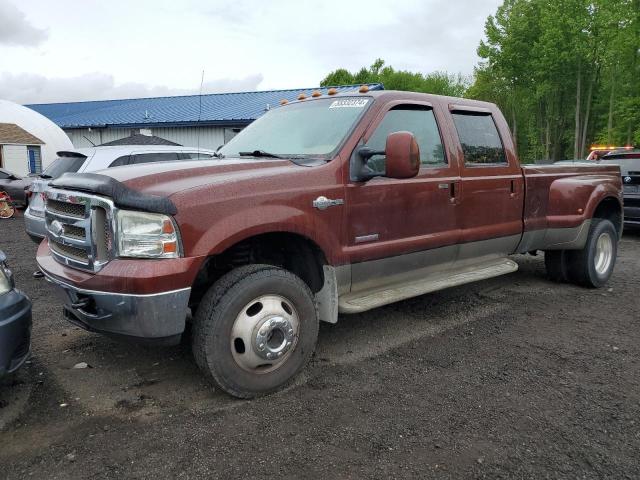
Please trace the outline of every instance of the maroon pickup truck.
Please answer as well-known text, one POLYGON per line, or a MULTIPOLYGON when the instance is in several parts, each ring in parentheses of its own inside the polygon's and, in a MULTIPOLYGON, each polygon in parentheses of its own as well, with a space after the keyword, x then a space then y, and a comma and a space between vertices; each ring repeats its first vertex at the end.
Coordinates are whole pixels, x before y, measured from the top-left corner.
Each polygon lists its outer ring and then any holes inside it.
POLYGON ((67 174, 54 181, 47 194, 46 213, 47 239, 36 254, 39 267, 63 298, 65 318, 91 331, 168 343, 177 342, 191 321, 193 350, 197 363, 214 384, 234 396, 249 398, 280 389, 302 368, 313 353, 320 321, 336 323, 339 313, 355 313, 441 289, 514 272, 517 267, 510 254, 543 251, 550 278, 596 288, 604 285, 612 274, 623 223, 621 178, 618 166, 520 166, 506 121, 495 105, 477 101, 393 91, 367 92, 365 87, 360 92, 301 99, 271 110, 219 150, 218 160, 168 163, 113 168, 98 174, 67 174))

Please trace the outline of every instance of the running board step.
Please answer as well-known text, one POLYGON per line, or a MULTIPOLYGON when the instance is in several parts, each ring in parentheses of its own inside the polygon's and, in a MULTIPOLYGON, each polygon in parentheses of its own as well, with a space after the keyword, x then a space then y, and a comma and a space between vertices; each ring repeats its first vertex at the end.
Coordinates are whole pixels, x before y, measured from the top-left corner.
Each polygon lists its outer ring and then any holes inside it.
POLYGON ((379 290, 368 290, 360 292, 350 293, 340 297, 339 302, 339 312, 344 313, 358 313, 399 301, 448 288, 495 277, 514 272, 518 270, 518 263, 506 258, 491 261, 466 267, 457 271, 449 272, 445 275, 438 275, 425 279, 421 279, 379 290))

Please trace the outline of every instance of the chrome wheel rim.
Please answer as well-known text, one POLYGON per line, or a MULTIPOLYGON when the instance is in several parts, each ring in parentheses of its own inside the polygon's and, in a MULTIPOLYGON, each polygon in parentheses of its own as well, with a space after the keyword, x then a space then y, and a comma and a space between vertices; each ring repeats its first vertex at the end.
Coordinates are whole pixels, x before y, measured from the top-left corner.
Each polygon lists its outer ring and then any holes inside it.
POLYGON ((605 232, 598 237, 596 244, 596 251, 594 260, 595 264, 595 269, 598 274, 601 275, 605 274, 609 269, 613 259, 613 241, 610 234, 605 232))
POLYGON ((237 316, 232 327, 230 342, 231 352, 236 363, 243 369, 252 373, 262 374, 271 372, 279 368, 285 363, 297 344, 300 323, 298 315, 292 303, 284 297, 277 295, 263 295, 246 304, 237 316))

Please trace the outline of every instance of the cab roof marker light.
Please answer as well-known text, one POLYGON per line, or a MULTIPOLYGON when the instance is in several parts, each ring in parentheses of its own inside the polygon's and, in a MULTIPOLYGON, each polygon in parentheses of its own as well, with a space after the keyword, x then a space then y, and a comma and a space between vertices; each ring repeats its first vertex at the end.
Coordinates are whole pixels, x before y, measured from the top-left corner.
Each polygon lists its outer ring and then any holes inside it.
POLYGON ((310 95, 314 98, 316 98, 322 96, 322 93, 316 90, 317 91, 315 91, 310 95))
POLYGON ((290 102, 286 99, 282 99, 280 102, 280 105, 285 105, 289 103, 290 102))
POLYGON ((327 93, 328 93, 328 95, 332 96, 337 94, 338 92, 336 88, 330 88, 327 93))
POLYGON ((307 97, 304 93, 300 93, 297 98, 297 99, 301 101, 306 99, 307 97))
POLYGON ((369 92, 369 89, 368 85, 363 85, 358 89, 359 93, 365 93, 369 92))

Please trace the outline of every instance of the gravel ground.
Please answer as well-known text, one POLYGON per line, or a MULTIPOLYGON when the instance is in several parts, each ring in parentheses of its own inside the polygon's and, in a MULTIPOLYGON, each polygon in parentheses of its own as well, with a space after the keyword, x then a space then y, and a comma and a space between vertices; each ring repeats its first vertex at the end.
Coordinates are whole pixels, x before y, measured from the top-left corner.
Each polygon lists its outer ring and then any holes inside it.
POLYGON ((518 256, 519 272, 485 282, 443 291, 358 315, 341 317, 338 325, 322 325, 316 355, 296 383, 285 391, 253 401, 238 401, 210 388, 199 374, 187 346, 155 349, 121 343, 77 329, 63 320, 60 306, 45 281, 33 280, 35 246, 25 237, 21 218, 0 222, 0 247, 8 254, 19 285, 34 301, 33 358, 19 374, 0 385, 0 478, 283 478, 640 478, 640 332, 637 325, 640 314, 640 233, 628 232, 622 241, 616 270, 607 289, 589 290, 545 280, 543 257, 518 256), (91 368, 72 369, 77 362, 87 362, 91 368))

